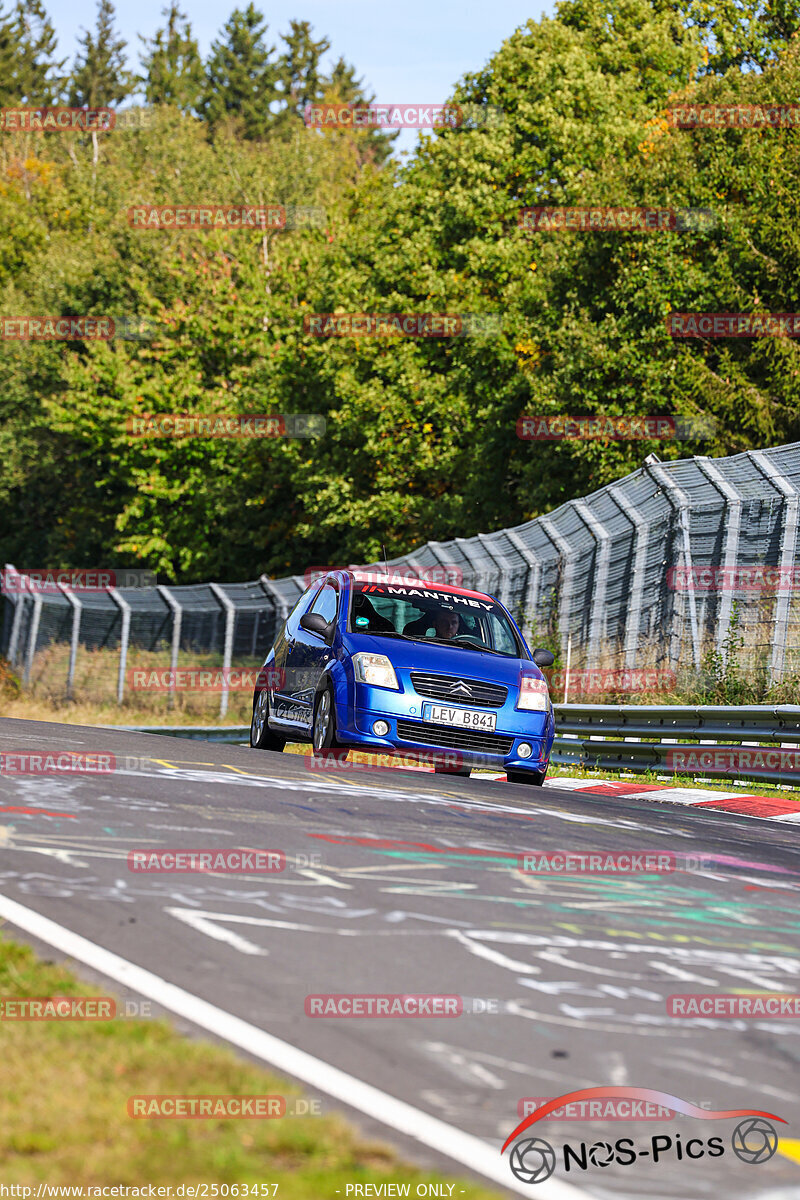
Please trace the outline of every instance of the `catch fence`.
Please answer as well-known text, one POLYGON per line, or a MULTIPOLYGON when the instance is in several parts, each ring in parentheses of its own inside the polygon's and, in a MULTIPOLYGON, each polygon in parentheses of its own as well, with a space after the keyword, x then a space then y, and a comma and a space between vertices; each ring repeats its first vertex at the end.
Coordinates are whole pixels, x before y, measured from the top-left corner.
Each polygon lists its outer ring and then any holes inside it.
MULTIPOLYGON (((775 682, 800 675, 800 564, 798 560, 798 507, 800 503, 800 442, 787 446, 716 459, 701 456, 662 463, 652 454, 639 471, 517 527, 472 537, 428 542, 409 554, 389 561, 390 570, 417 572, 426 580, 455 582, 499 596, 533 642, 550 641, 575 670, 653 668, 696 676, 712 658, 723 666, 732 655, 739 666, 775 682)), ((28 594, 8 584, 15 568, 6 566, 3 589, 5 599, 0 649, 30 689, 53 699, 131 700, 134 669, 149 671, 159 686, 147 698, 154 712, 190 703, 177 686, 161 686, 168 671, 198 666, 216 672, 204 698, 225 715, 241 680, 230 672, 258 667, 280 624, 308 585, 310 574, 248 582, 124 588, 79 593, 64 583, 51 591, 28 594)), ((246 675, 241 693, 253 694, 246 675)))

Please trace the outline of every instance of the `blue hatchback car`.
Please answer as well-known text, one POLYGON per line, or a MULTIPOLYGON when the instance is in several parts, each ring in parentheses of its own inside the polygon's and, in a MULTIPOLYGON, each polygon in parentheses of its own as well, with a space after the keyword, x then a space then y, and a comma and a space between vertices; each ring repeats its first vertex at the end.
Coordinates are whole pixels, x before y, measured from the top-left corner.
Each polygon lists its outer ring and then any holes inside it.
POLYGON ((254 695, 250 741, 253 748, 282 750, 287 741, 311 741, 316 754, 336 749, 370 749, 396 755, 433 754, 437 770, 468 775, 476 765, 506 771, 509 782, 543 784, 554 737, 554 714, 541 668, 552 665, 553 655, 541 648, 531 652, 507 609, 492 596, 458 587, 423 583, 390 574, 337 570, 321 577, 302 595, 282 627, 264 663, 254 695))

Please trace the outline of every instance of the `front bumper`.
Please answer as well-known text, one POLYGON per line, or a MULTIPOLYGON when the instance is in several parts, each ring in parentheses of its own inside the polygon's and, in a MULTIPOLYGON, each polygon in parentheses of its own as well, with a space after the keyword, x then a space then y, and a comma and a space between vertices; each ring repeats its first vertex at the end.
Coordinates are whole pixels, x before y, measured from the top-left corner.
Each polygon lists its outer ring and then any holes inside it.
POLYGON ((496 727, 494 734, 422 722, 423 704, 432 701, 412 691, 397 692, 356 683, 354 687, 354 702, 348 711, 337 711, 338 738, 350 746, 379 749, 384 751, 434 753, 443 755, 449 763, 456 757, 465 767, 501 770, 510 769, 546 771, 552 737, 550 714, 540 712, 522 712, 514 708, 511 698, 502 707, 490 709, 480 705, 479 710, 495 713, 496 727), (381 719, 389 726, 388 733, 381 735, 374 733, 373 725, 381 719), (517 751, 523 742, 533 748, 530 757, 522 757, 517 751))

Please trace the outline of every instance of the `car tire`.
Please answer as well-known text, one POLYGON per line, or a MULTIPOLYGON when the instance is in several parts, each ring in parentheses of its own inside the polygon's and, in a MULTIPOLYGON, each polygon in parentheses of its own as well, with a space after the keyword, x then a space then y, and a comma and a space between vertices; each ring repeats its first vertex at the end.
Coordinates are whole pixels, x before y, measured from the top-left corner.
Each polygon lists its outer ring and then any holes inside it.
POLYGON ((336 756, 337 760, 342 761, 347 758, 348 751, 343 749, 337 738, 335 704, 331 683, 327 681, 317 696, 314 711, 312 726, 312 750, 315 755, 324 756, 331 750, 342 750, 336 756))
POLYGON ((512 783, 538 786, 542 786, 545 780, 546 772, 540 772, 528 770, 507 770, 507 782, 512 783))
POLYGON ((254 748, 279 752, 284 750, 286 740, 273 733, 268 726, 269 706, 269 691, 266 687, 255 694, 254 699, 250 731, 250 746, 254 748))

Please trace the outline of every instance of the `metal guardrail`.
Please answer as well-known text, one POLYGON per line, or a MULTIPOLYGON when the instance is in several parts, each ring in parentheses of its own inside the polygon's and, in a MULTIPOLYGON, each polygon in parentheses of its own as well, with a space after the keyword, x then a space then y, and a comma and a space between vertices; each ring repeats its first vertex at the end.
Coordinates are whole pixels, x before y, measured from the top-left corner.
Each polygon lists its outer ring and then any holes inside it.
POLYGON ((123 732, 130 732, 160 734, 175 737, 183 737, 189 739, 231 744, 238 744, 249 741, 250 726, 190 726, 186 725, 178 726, 126 726, 114 725, 103 727, 123 732))
POLYGON ((560 766, 582 766, 604 770, 625 770, 640 774, 649 771, 724 779, 757 781, 800 786, 800 705, 763 706, 593 705, 568 704, 554 706, 557 730, 551 761, 560 766))
MULTIPOLYGON (((551 762, 555 765, 614 771, 621 769, 635 773, 655 772, 689 776, 786 784, 800 787, 800 705, 760 706, 663 706, 555 704, 556 732, 551 762)), ((249 726, 107 726, 131 732, 153 733, 231 744, 249 742, 249 726)))

